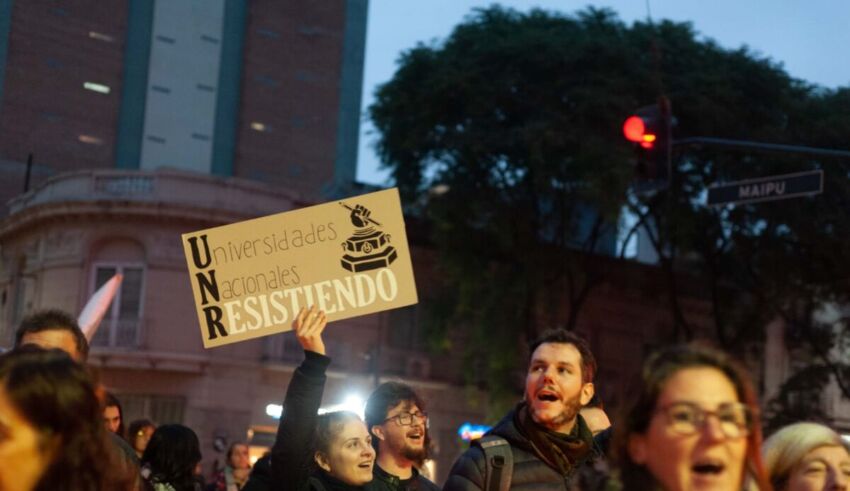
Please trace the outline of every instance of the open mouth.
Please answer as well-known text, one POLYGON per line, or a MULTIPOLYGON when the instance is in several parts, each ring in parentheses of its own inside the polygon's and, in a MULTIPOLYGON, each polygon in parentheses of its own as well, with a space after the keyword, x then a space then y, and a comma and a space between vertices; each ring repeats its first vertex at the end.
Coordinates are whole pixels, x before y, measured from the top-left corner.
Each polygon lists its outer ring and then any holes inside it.
POLYGON ((538 401, 547 402, 556 402, 560 400, 558 394, 550 390, 544 389, 537 393, 536 397, 538 401))
POLYGON ((359 464, 358 465, 359 468, 363 469, 367 469, 371 470, 373 463, 371 460, 370 461, 366 461, 359 464))
POLYGON ((706 460, 695 463, 692 467, 692 470, 695 474, 705 476, 710 476, 717 475, 721 474, 724 470, 725 466, 722 462, 711 460, 706 460))

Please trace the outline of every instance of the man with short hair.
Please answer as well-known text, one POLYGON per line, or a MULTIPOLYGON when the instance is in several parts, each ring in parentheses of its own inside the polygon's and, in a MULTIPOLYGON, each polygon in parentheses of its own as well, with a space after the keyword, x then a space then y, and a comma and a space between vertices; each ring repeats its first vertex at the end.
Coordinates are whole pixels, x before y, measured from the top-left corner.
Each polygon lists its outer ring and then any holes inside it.
POLYGON ((548 330, 529 346, 531 354, 525 384, 525 394, 523 400, 477 443, 469 449, 455 462, 443 491, 470 491, 499 489, 501 484, 512 490, 527 489, 570 490, 578 483, 578 472, 604 454, 578 410, 594 395, 593 381, 596 370, 596 362, 585 340, 571 332, 563 330, 548 330))
POLYGON ((427 418, 424 402, 409 385, 397 382, 386 382, 378 387, 369 397, 365 410, 365 418, 377 456, 373 470, 374 480, 366 486, 368 490, 381 491, 399 491, 412 490, 435 491, 440 488, 420 474, 416 467, 422 465, 428 455, 427 418))
MULTIPOLYGON (((15 334, 14 348, 27 345, 36 345, 45 349, 59 349, 67 353, 76 363, 84 364, 87 358, 89 350, 88 341, 73 317, 64 311, 53 309, 35 312, 24 318, 15 334)), ((108 421, 107 412, 110 404, 107 400, 104 415, 105 425, 110 431, 111 440, 122 459, 122 463, 129 472, 138 473, 138 460, 132 447, 112 429, 113 424, 108 421)), ((118 409, 119 415, 118 422, 121 424, 120 405, 118 409)), ((114 411, 110 410, 108 414, 112 415, 114 411)), ((120 429, 123 435, 123 424, 120 429)))
POLYGON ((66 352, 76 362, 82 364, 86 361, 89 349, 88 341, 73 317, 63 311, 54 309, 39 311, 27 316, 21 323, 15 335, 15 347, 32 344, 47 349, 59 349, 66 352))

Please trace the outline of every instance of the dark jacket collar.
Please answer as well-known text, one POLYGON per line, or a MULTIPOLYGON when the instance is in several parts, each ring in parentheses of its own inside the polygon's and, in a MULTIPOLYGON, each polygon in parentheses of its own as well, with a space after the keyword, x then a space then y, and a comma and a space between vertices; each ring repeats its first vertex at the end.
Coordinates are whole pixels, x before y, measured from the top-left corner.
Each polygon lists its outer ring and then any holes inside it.
POLYGON ((364 487, 358 486, 353 486, 345 483, 331 476, 327 473, 323 471, 317 471, 311 478, 319 482, 324 490, 329 491, 360 491, 364 489, 364 487))
POLYGON ((412 469, 412 474, 409 479, 403 480, 397 476, 389 473, 380 467, 376 462, 373 469, 373 476, 382 480, 390 483, 396 486, 399 482, 406 481, 415 480, 419 475, 418 471, 414 466, 412 469))
MULTIPOLYGON (((514 422, 515 414, 519 406, 517 406, 498 422, 488 433, 494 435, 504 438, 513 445, 535 455, 535 451, 531 443, 519 430, 514 422)), ((604 453, 595 440, 596 439, 592 439, 588 442, 591 447, 591 458, 594 459, 604 456, 604 453)), ((577 415, 577 424, 586 428, 587 426, 581 415, 577 415)))

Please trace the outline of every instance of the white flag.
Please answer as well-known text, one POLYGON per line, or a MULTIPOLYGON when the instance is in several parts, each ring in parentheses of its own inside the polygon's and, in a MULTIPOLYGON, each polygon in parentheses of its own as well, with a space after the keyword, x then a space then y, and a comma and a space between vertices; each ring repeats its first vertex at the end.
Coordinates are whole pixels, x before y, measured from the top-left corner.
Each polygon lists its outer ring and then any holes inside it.
POLYGON ((94 293, 82 311, 78 318, 78 323, 81 329, 88 341, 92 340, 99 326, 119 288, 123 278, 121 273, 115 275, 110 279, 94 293))

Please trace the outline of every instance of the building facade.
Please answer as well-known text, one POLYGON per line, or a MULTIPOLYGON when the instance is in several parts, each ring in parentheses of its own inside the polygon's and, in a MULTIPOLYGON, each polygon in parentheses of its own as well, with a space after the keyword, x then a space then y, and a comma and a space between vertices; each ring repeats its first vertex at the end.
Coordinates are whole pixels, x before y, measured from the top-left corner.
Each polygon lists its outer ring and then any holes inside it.
MULTIPOLYGON (((224 458, 214 445, 216 439, 230 442, 249 440, 259 450, 271 444, 277 421, 270 413, 268 405, 280 405, 291 374, 304 356, 292 332, 207 350, 203 347, 181 239, 183 233, 302 207, 306 204, 296 194, 252 181, 234 178, 224 179, 180 171, 129 171, 109 169, 71 172, 57 175, 9 203, 10 213, 0 224, 0 345, 9 347, 21 318, 36 309, 53 308, 79 313, 92 293, 115 273, 123 273, 123 284, 94 338, 88 363, 103 384, 123 401, 126 420, 144 417, 160 422, 181 422, 197 430, 207 465, 224 458)), ((430 404, 436 472, 447 472, 461 445, 456 431, 463 423, 481 420, 487 402, 479 393, 466 398, 460 363, 449 354, 438 356, 426 354, 417 325, 415 307, 335 322, 325 335, 332 365, 323 405, 336 406, 353 397, 364 400, 379 382, 398 378, 414 386, 430 404)), ((413 250, 415 270, 431 270, 427 251, 413 250)))
POLYGON ((109 0, 105 1, 1 0, 0 5, 0 201, 4 202, 53 175, 72 170, 112 168, 150 170, 165 168, 252 179, 318 197, 354 180, 368 0, 336 0, 323 2, 212 0, 109 0))

